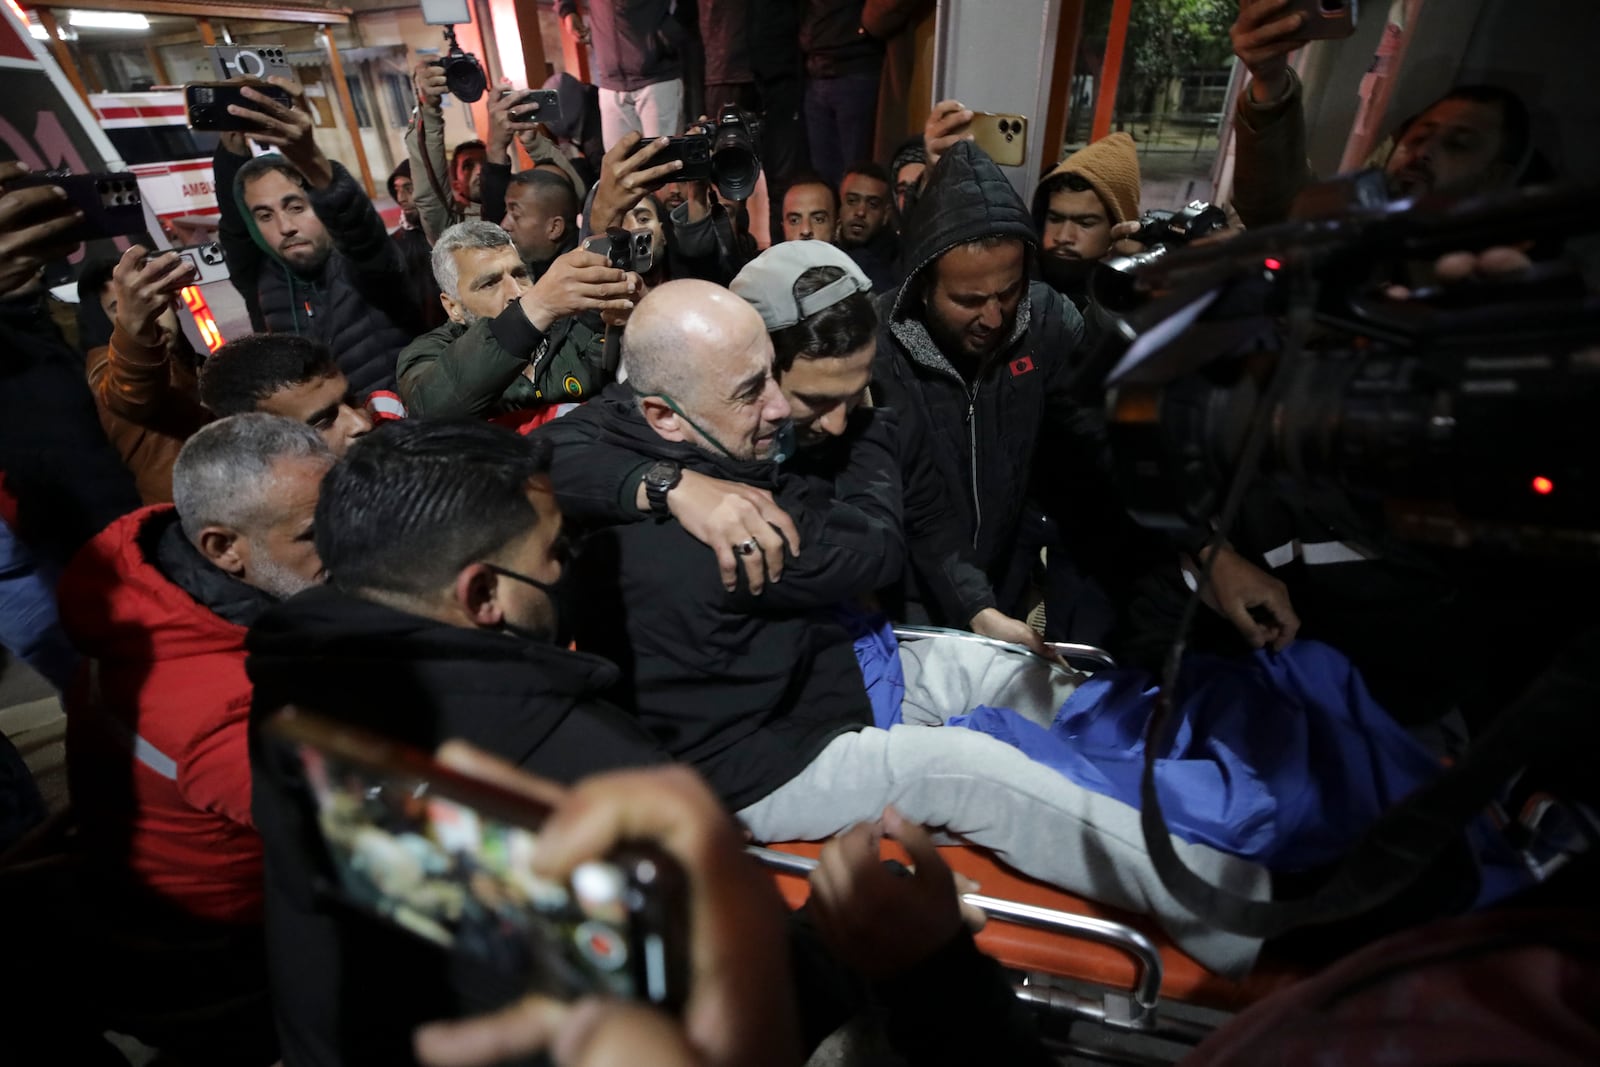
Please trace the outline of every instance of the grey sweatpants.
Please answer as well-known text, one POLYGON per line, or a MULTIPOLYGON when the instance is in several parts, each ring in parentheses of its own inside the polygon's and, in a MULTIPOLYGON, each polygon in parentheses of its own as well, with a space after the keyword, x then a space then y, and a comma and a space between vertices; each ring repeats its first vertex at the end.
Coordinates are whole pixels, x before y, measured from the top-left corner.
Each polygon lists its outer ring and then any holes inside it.
MULTIPOLYGON (((901 646, 907 686, 903 708, 907 723, 885 730, 869 728, 835 738, 799 775, 739 813, 758 841, 815 840, 831 836, 862 820, 874 819, 891 803, 906 817, 988 848, 1015 869, 1090 899, 1154 916, 1179 946, 1213 972, 1236 976, 1250 969, 1261 941, 1212 929, 1177 902, 1163 887, 1144 847, 1137 808, 1081 787, 1001 741, 966 729, 938 729, 945 716, 963 713, 980 703, 1012 707, 1038 722, 1046 700, 1052 714, 1076 683, 1070 672, 1056 671, 1054 679, 1027 676, 1050 673, 1025 658, 987 651, 967 656, 972 647, 940 649, 937 637, 901 646), (1005 701, 1030 698, 1034 703, 1026 709, 1005 701), (978 693, 977 684, 993 685, 992 695, 978 693)), ((1268 898, 1270 873, 1249 861, 1173 837, 1178 854, 1190 868, 1213 883, 1252 900, 1268 898)))

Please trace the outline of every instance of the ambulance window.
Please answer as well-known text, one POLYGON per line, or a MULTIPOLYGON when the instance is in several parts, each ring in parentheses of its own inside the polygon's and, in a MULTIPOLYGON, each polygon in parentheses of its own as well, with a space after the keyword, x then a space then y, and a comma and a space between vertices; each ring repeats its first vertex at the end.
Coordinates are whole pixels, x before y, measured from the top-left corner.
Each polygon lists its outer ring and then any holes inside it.
POLYGON ((123 161, 130 165, 149 164, 210 157, 214 152, 218 138, 216 133, 191 131, 180 125, 110 129, 106 132, 123 161))

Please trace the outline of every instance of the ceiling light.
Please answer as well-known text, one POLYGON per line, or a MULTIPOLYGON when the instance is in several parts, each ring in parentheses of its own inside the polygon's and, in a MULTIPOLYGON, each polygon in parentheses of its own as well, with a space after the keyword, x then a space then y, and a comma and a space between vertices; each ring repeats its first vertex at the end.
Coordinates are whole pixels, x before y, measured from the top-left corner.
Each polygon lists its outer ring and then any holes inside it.
POLYGON ((146 30, 150 27, 148 19, 144 14, 136 13, 105 11, 87 11, 73 10, 68 12, 68 21, 73 27, 87 29, 146 30))

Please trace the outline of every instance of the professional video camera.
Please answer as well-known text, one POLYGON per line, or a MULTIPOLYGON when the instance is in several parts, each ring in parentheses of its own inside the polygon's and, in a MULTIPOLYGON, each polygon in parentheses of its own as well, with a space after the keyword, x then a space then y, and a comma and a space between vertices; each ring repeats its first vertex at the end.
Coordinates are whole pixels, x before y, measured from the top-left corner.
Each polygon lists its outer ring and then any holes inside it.
POLYGON ((1151 209, 1142 215, 1136 239, 1147 247, 1143 252, 1108 259, 1096 268, 1091 280, 1092 294, 1099 304, 1112 310, 1123 310, 1131 306, 1133 294, 1131 276, 1140 269, 1156 262, 1175 247, 1181 247, 1199 238, 1226 228, 1229 222, 1222 208, 1196 199, 1177 212, 1151 209))
POLYGON ((465 0, 421 0, 425 24, 444 26, 444 39, 448 47, 445 55, 430 61, 443 70, 449 92, 464 103, 475 102, 483 96, 487 88, 487 74, 476 56, 463 50, 457 41, 454 25, 471 22, 471 15, 465 0))
POLYGON ((1224 490, 1242 465, 1303 482, 1326 481, 1381 508, 1397 534, 1453 545, 1497 546, 1516 552, 1574 551, 1600 560, 1600 465, 1590 431, 1600 398, 1600 303, 1569 270, 1536 268, 1531 279, 1393 299, 1371 278, 1375 263, 1430 260, 1446 252, 1569 235, 1575 219, 1587 219, 1600 188, 1530 190, 1435 210, 1406 203, 1365 208, 1341 218, 1293 222, 1152 260, 1134 274, 1139 286, 1160 294, 1121 324, 1132 345, 1107 378, 1113 452, 1130 511, 1150 525, 1200 525, 1215 519, 1224 490), (1246 456, 1247 440, 1257 425, 1266 436, 1257 458, 1246 456))

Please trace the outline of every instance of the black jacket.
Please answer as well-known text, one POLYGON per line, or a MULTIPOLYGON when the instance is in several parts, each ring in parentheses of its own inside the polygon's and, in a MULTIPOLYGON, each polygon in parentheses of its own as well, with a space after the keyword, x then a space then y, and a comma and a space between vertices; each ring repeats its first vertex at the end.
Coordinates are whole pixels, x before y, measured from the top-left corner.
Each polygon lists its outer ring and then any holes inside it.
POLYGON ((407 270, 413 299, 418 306, 421 323, 425 329, 435 328, 443 324, 448 318, 440 299, 440 290, 433 274, 431 260, 432 248, 420 226, 408 228, 403 225, 391 232, 391 237, 399 247, 407 270))
POLYGON ((589 534, 577 563, 581 595, 576 616, 578 647, 603 655, 623 669, 617 701, 632 708, 674 756, 696 766, 730 807, 737 810, 757 801, 798 773, 835 736, 871 724, 871 713, 849 634, 833 615, 832 607, 882 586, 899 574, 903 559, 900 519, 901 488, 889 419, 870 411, 858 422, 850 469, 835 487, 778 472, 772 463, 737 463, 714 457, 691 445, 663 440, 642 420, 630 389, 614 385, 598 399, 536 431, 549 437, 559 458, 551 471, 558 499, 570 517, 583 512, 587 494, 567 494, 572 469, 585 462, 595 440, 632 452, 641 464, 665 458, 712 476, 769 488, 800 529, 801 552, 759 596, 723 589, 714 553, 669 519, 605 526, 589 534))
POLYGON ((1016 537, 1039 446, 1048 430, 1056 452, 1044 457, 1056 482, 1069 482, 1092 469, 1096 478, 1102 476, 1101 424, 1083 342, 1084 324, 1078 311, 1045 283, 1031 282, 1018 308, 1013 333, 968 383, 933 342, 922 320, 921 277, 950 248, 987 235, 1015 237, 1034 247, 1037 239, 1026 207, 997 167, 970 142, 960 142, 942 158, 905 228, 909 238, 902 254, 908 281, 879 302, 882 324, 874 373, 874 399, 898 410, 916 405, 927 423, 933 461, 957 509, 959 521, 980 565, 997 581, 1016 537))
POLYGON ((414 296, 413 280, 399 246, 391 239, 373 205, 352 176, 338 163, 332 164, 335 179, 327 189, 307 191, 312 208, 330 234, 334 248, 315 276, 302 276, 268 250, 242 206, 236 175, 247 160, 218 146, 214 159, 215 184, 219 192, 219 230, 233 283, 247 300, 255 293, 267 332, 302 334, 328 345, 354 391, 363 395, 377 389, 394 389, 396 356, 422 329, 422 312, 414 296))
MULTIPOLYGON (((595 54, 594 79, 600 87, 616 91, 631 92, 652 84, 679 78, 683 69, 681 54, 688 40, 687 31, 672 17, 672 0, 600 0, 590 0, 585 6, 595 54)), ((557 0, 557 15, 563 17, 578 10, 577 0, 557 0)))
POLYGON ((0 484, 16 504, 15 525, 20 539, 58 571, 78 548, 113 520, 141 506, 134 480, 105 436, 86 378, 84 357, 69 346, 56 327, 43 295, 0 301, 0 484))
POLYGON ((633 720, 594 696, 616 676, 614 667, 596 658, 495 633, 454 627, 353 597, 325 586, 291 599, 267 612, 249 632, 247 669, 254 687, 251 750, 255 819, 266 853, 266 907, 274 993, 285 1062, 307 1067, 337 1064, 412 1064, 411 1030, 423 1021, 484 1009, 518 993, 460 960, 446 960, 438 949, 357 915, 317 892, 325 876, 314 818, 294 764, 261 741, 260 725, 277 709, 290 702, 429 751, 448 738, 463 739, 547 778, 567 782, 608 769, 658 762, 659 750, 633 720))
POLYGON ((806 0, 801 26, 800 45, 805 58, 805 72, 811 78, 834 78, 856 74, 879 73, 885 52, 884 43, 867 34, 860 24, 867 0, 806 0))
POLYGON ((898 288, 903 279, 899 268, 900 238, 891 227, 885 225, 874 238, 864 244, 843 248, 869 278, 873 293, 880 295, 898 288))

